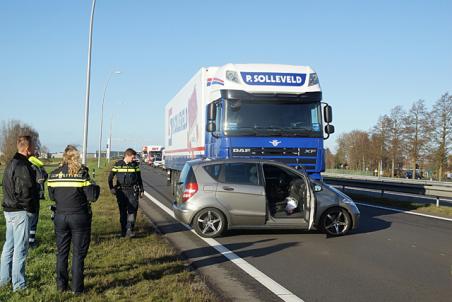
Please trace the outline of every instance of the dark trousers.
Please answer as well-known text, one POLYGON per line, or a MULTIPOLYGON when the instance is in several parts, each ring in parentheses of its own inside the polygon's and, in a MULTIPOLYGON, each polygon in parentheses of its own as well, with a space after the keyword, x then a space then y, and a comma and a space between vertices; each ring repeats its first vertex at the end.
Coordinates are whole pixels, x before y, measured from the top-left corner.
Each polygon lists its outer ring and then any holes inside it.
POLYGON ((126 234, 127 229, 133 230, 135 224, 138 207, 138 195, 133 189, 127 190, 129 189, 119 189, 116 194, 120 216, 121 232, 123 236, 126 234))
POLYGON ((36 213, 34 213, 30 214, 29 219, 29 242, 30 244, 34 244, 36 240, 36 235, 37 227, 39 219, 40 206, 40 202, 38 202, 38 205, 36 209, 36 213))
POLYGON ((90 243, 91 227, 91 214, 70 214, 72 215, 55 214, 54 222, 55 226, 56 240, 57 247, 56 280, 58 289, 63 290, 68 289, 68 257, 71 243, 72 241, 72 291, 77 292, 84 292, 84 260, 87 255, 90 243))

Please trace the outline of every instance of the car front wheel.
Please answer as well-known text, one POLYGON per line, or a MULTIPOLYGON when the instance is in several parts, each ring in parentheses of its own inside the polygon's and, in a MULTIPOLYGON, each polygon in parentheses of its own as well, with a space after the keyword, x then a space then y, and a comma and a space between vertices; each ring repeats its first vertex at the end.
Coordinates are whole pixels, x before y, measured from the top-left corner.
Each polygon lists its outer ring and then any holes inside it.
POLYGON ((212 208, 208 208, 202 210, 195 215, 193 222, 193 227, 197 234, 198 234, 202 237, 211 238, 221 236, 225 228, 226 220, 223 214, 219 210, 212 208))
POLYGON ((326 211, 322 216, 321 223, 321 227, 324 232, 328 235, 335 236, 342 236, 347 234, 350 230, 352 226, 352 222, 350 216, 346 210, 338 207, 339 208, 331 208, 326 211))

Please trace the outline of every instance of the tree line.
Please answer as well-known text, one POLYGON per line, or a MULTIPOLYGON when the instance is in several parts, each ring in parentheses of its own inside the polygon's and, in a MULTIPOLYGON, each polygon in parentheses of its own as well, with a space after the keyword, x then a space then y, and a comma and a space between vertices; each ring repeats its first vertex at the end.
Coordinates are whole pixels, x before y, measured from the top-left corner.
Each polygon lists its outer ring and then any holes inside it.
POLYGON ((340 135, 336 141, 337 147, 336 154, 326 149, 326 164, 328 169, 337 168, 377 172, 373 174, 395 177, 404 177, 408 176, 412 178, 425 177, 443 180, 452 167, 452 156, 449 151, 452 144, 452 96, 445 92, 434 104, 430 109, 426 107, 425 101, 421 99, 413 103, 410 108, 406 109, 401 106, 394 106, 388 114, 381 115, 376 124, 369 131, 356 130, 340 135))

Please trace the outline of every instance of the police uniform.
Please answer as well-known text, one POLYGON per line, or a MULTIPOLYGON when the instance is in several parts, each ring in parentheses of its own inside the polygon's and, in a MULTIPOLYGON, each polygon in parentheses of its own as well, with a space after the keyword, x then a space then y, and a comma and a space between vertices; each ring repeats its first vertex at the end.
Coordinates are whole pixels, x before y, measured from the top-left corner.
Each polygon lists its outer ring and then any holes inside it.
POLYGON ((86 191, 87 191, 91 183, 87 168, 83 166, 76 175, 69 175, 67 165, 63 165, 50 173, 48 181, 48 187, 50 199, 56 202, 54 221, 56 237, 57 251, 56 279, 57 283, 57 288, 61 291, 68 290, 68 258, 71 242, 73 246, 72 269, 72 291, 75 293, 80 293, 84 291, 84 260, 87 254, 90 243, 92 214, 86 191))
POLYGON ((134 161, 127 163, 123 160, 119 160, 114 165, 109 175, 108 181, 110 189, 116 196, 120 214, 121 234, 122 236, 133 235, 133 231, 135 223, 138 206, 139 195, 144 191, 143 186, 140 169, 138 163, 134 161), (116 176, 116 186, 113 185, 113 180, 116 176))

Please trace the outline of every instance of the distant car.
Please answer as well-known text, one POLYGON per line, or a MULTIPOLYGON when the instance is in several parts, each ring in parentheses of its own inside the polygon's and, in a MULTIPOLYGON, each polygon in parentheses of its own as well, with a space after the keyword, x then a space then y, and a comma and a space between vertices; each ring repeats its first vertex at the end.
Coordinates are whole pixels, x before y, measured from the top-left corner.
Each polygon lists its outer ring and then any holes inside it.
MULTIPOLYGON (((405 178, 410 179, 412 179, 413 173, 413 171, 406 171, 405 174, 405 178)), ((417 171, 416 171, 415 175, 415 179, 421 179, 423 178, 421 174, 417 171)))
POLYGON ((196 160, 187 162, 181 172, 180 178, 175 184, 176 197, 173 206, 174 214, 179 221, 191 225, 198 234, 203 237, 219 237, 226 229, 265 228, 308 229, 315 227, 332 236, 341 236, 358 227, 360 213, 354 202, 346 195, 334 188, 319 181, 310 180, 304 171, 294 169, 275 161, 255 159, 228 159, 226 160, 196 160))

